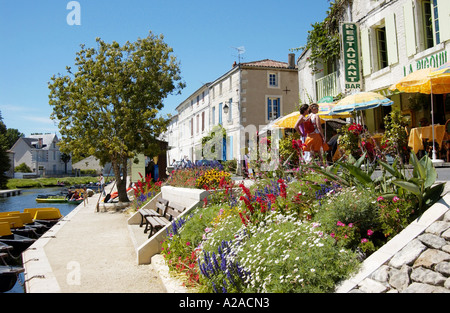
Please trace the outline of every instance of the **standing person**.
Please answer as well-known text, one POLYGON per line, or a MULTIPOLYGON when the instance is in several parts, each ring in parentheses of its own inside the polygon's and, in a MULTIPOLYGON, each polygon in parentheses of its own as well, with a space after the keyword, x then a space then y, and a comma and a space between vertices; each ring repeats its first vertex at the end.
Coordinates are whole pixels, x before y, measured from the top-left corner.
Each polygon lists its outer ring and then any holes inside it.
POLYGON ((323 165, 323 158, 321 150, 326 151, 330 150, 325 140, 325 138, 320 121, 320 117, 317 114, 319 110, 319 104, 314 103, 310 105, 311 114, 305 123, 312 123, 311 127, 308 127, 308 125, 305 125, 305 130, 311 128, 311 132, 307 131, 308 133, 306 140, 305 145, 304 151, 308 151, 311 152, 313 157, 319 156, 320 162, 323 165))
POLYGON ((299 133, 302 138, 303 143, 304 142, 307 135, 304 128, 304 123, 306 120, 306 116, 308 115, 309 111, 309 105, 305 104, 303 104, 300 108, 300 114, 299 118, 296 123, 294 127, 295 130, 299 133))
POLYGON ((104 187, 105 181, 103 176, 102 173, 101 173, 98 179, 100 185, 100 189, 103 196, 104 195, 106 194, 104 190, 104 187))
MULTIPOLYGON (((300 108, 300 115, 294 127, 294 128, 300 135, 303 144, 304 143, 305 143, 307 135, 306 131, 305 130, 304 124, 307 119, 307 115, 310 113, 310 109, 308 104, 303 104, 300 108)), ((306 162, 309 158, 309 152, 305 152, 304 154, 303 152, 303 158, 304 158, 306 162)))

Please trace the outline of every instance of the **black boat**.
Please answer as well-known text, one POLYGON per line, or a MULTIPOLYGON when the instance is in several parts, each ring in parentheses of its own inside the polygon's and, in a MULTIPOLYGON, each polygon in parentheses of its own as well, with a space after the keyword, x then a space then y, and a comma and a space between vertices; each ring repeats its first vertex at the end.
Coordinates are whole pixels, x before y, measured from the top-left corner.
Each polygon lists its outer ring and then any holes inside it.
POLYGON ((0 292, 6 292, 12 289, 16 283, 19 274, 24 272, 24 268, 15 266, 0 266, 0 292))
POLYGON ((5 222, 0 222, 0 242, 9 246, 13 247, 12 252, 15 257, 19 255, 35 242, 35 239, 33 239, 16 234, 14 234, 11 230, 9 223, 5 222))

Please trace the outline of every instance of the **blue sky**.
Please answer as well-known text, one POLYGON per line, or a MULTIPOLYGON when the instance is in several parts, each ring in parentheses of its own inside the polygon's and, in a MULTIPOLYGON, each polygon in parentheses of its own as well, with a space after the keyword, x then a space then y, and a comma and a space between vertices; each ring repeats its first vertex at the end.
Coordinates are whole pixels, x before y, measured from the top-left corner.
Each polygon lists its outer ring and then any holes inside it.
POLYGON ((228 71, 237 59, 237 50, 233 47, 245 47, 245 52, 242 56, 242 62, 270 59, 287 62, 289 49, 304 45, 312 23, 323 21, 329 6, 328 0, 309 1, 305 0, 230 0, 226 1, 202 0, 79 0, 81 25, 68 25, 66 18, 71 11, 66 8, 70 0, 0 0, 0 109, 4 122, 8 128, 15 128, 27 135, 36 132, 58 133, 58 126, 49 118, 52 110, 48 103, 48 83, 53 75, 66 73, 65 66, 73 66, 76 52, 80 50, 80 43, 90 47, 96 47, 95 38, 99 37, 106 42, 116 41, 122 43, 146 37, 149 31, 164 35, 166 43, 174 49, 174 53, 181 65, 181 74, 186 86, 181 95, 167 97, 162 114, 175 113, 175 108, 191 94, 205 83, 212 81, 228 71))

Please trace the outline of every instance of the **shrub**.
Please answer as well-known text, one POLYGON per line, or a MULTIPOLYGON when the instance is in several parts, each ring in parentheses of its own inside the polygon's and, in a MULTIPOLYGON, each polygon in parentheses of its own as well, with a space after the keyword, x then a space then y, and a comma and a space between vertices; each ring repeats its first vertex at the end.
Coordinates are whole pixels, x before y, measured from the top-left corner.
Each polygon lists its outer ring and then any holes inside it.
POLYGON ((14 168, 15 172, 24 173, 32 173, 32 171, 30 167, 25 163, 21 163, 21 164, 14 168))

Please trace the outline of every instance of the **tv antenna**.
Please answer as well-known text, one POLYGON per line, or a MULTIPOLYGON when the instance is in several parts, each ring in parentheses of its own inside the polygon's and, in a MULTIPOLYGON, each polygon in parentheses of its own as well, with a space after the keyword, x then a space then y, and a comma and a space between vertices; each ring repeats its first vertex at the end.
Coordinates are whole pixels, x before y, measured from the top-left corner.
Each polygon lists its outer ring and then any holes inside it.
POLYGON ((246 51, 244 46, 240 46, 242 47, 231 47, 234 49, 238 51, 238 58, 239 62, 238 64, 242 63, 241 62, 241 55, 245 53, 246 51))

